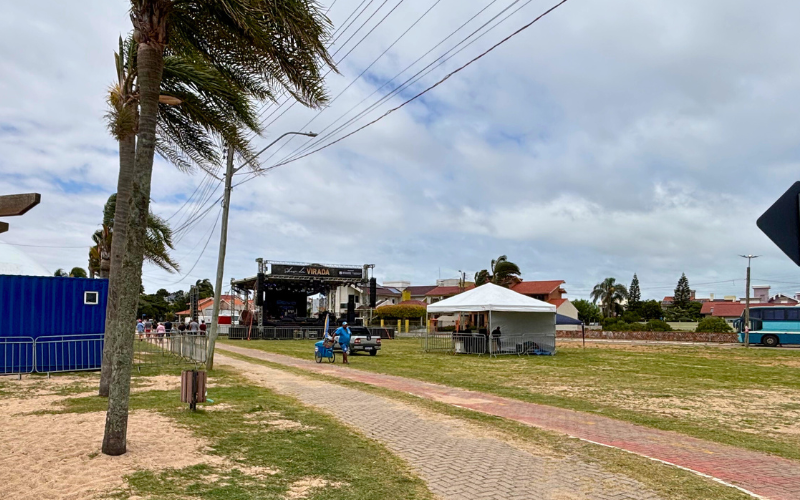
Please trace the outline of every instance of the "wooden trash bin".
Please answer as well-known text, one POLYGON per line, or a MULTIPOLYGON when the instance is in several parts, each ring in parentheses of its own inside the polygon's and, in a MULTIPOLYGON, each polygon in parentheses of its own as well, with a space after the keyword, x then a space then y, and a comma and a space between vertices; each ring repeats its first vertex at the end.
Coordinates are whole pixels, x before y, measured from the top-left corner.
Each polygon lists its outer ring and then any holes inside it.
POLYGON ((190 404, 190 409, 195 410, 197 402, 205 402, 207 373, 205 371, 189 370, 184 370, 181 375, 181 402, 190 404))

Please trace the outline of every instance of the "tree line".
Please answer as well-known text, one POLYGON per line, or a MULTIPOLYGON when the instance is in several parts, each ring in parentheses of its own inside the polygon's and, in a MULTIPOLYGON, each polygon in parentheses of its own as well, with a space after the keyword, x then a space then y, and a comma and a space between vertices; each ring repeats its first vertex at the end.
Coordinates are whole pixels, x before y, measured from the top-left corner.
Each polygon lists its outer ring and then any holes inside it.
POLYGON ((579 299, 572 302, 578 310, 580 320, 586 323, 602 323, 604 329, 615 330, 643 329, 641 322, 645 323, 644 328, 657 331, 667 331, 671 329, 666 322, 699 322, 697 331, 727 332, 731 330, 723 318, 701 318, 702 303, 693 300, 688 278, 683 272, 674 290, 672 302, 667 305, 655 300, 642 301, 638 275, 634 274, 629 287, 617 282, 615 278, 610 277, 595 285, 590 295, 590 300, 579 299))

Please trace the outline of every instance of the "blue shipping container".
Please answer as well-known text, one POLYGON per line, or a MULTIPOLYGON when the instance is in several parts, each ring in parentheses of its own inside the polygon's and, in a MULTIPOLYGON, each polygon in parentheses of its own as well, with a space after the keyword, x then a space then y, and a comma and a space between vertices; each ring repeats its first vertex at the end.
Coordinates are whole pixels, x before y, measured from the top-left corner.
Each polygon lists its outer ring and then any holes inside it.
POLYGON ((40 372, 99 369, 102 356, 102 335, 104 331, 108 288, 108 280, 96 279, 0 275, 0 339, 5 339, 5 344, 0 341, 0 355, 6 354, 0 360, 0 373, 11 373, 31 371, 28 353, 33 354, 33 345, 26 347, 20 344, 20 339, 29 338, 36 342, 35 357, 36 371, 40 372))

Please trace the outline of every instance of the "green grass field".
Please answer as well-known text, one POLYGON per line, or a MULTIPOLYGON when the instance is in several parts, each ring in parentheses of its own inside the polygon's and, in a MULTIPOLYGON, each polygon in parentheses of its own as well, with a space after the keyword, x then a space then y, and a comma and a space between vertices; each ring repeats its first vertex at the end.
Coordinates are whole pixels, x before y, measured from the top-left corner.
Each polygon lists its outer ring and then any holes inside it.
MULTIPOLYGON (((130 409, 154 411, 171 419, 209 443, 209 454, 222 458, 211 463, 160 471, 142 470, 127 477, 127 486, 110 494, 110 498, 207 499, 286 499, 295 485, 318 481, 329 481, 337 485, 309 489, 304 497, 313 500, 403 498, 425 500, 434 498, 422 480, 411 473, 406 464, 379 444, 357 433, 332 417, 302 405, 295 400, 250 384, 231 372, 217 369, 213 374, 214 387, 209 388, 208 397, 214 400, 195 412, 188 411, 186 404, 180 404, 180 390, 154 390, 132 393, 130 409), (246 472, 253 469, 279 471, 260 475, 246 472), (278 421, 278 427, 269 423, 278 421)), ((36 413, 49 414, 102 412, 106 411, 106 400, 95 396, 64 399, 63 406, 36 413)), ((146 388, 148 376, 169 374, 178 378, 180 369, 171 367, 154 368, 134 377, 132 384, 146 388)), ((97 374, 87 374, 84 382, 72 384, 67 388, 80 392, 96 390, 97 374)), ((30 392, 15 394, 14 381, 0 381, 4 397, 36 397, 30 392)), ((49 381, 42 377, 35 388, 46 388, 49 381)), ((187 451, 175 449, 176 456, 187 451)))
MULTIPOLYGON (((418 339, 385 340, 379 356, 356 355, 350 367, 492 393, 526 401, 597 413, 610 417, 733 445, 800 459, 800 349, 728 348, 712 346, 591 344, 585 349, 571 343, 560 344, 557 355, 546 357, 506 357, 494 358, 421 352, 418 339)), ((311 359, 314 341, 226 341, 231 344, 311 359)))

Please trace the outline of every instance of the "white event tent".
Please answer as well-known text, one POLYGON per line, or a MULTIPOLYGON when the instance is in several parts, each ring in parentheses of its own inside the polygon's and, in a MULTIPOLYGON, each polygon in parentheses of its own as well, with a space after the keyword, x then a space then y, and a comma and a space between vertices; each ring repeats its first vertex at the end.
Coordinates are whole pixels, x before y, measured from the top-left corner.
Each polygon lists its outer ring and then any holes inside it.
POLYGON ((536 344, 536 350, 551 353, 555 351, 556 306, 543 301, 531 298, 509 289, 489 283, 427 306, 427 314, 439 314, 486 313, 489 332, 500 326, 501 332, 500 340, 489 343, 490 354, 513 353, 519 354, 529 350, 526 346, 536 344))

